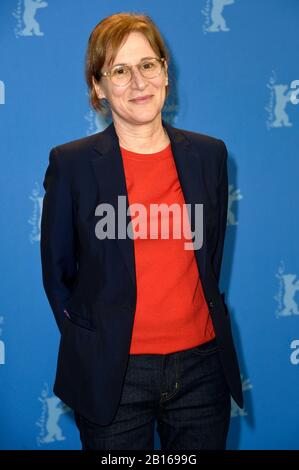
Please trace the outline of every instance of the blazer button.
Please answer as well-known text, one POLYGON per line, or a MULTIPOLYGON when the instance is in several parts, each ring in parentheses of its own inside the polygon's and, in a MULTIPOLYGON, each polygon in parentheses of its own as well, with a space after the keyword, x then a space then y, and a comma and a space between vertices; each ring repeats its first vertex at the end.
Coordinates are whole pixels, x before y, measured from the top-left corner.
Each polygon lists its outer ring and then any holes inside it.
POLYGON ((214 302, 213 301, 209 301, 209 308, 212 309, 214 308, 214 302))

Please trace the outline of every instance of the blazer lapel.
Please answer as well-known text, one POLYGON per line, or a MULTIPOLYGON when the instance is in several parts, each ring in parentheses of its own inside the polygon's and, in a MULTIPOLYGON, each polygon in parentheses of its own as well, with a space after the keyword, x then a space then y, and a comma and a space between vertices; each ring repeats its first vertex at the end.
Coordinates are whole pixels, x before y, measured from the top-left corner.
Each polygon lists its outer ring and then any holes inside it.
MULTIPOLYGON (((117 238, 119 222, 118 217, 118 196, 123 196, 124 203, 122 213, 128 214, 129 203, 122 157, 115 128, 112 122, 103 132, 99 133, 94 149, 98 155, 90 161, 92 165, 97 179, 100 201, 98 203, 108 203, 114 207, 115 215, 115 233, 117 243, 134 285, 136 288, 136 272, 134 250, 134 241, 131 237, 117 238)), ((190 204, 191 210, 191 230, 194 231, 195 227, 194 212, 195 204, 204 203, 203 185, 201 179, 200 159, 197 152, 193 147, 190 141, 179 130, 172 127, 163 120, 162 122, 170 138, 172 150, 177 171, 186 204, 190 204)), ((202 248, 195 251, 196 260, 202 281, 205 274, 206 261, 205 244, 205 216, 202 231, 202 234, 204 243, 202 248)), ((131 221, 130 215, 125 215, 126 228, 131 221)))
POLYGON ((128 215, 128 209, 129 205, 123 164, 117 136, 113 123, 102 132, 98 134, 98 139, 94 148, 98 155, 91 160, 98 184, 99 198, 98 204, 103 203, 109 204, 114 207, 115 219, 115 240, 119 247, 121 255, 130 274, 134 286, 136 286, 136 278, 134 248, 134 240, 127 236, 124 238, 118 238, 118 228, 120 224, 118 218, 118 196, 123 196, 124 203, 123 212, 125 215, 125 227, 127 227, 132 218, 128 215))

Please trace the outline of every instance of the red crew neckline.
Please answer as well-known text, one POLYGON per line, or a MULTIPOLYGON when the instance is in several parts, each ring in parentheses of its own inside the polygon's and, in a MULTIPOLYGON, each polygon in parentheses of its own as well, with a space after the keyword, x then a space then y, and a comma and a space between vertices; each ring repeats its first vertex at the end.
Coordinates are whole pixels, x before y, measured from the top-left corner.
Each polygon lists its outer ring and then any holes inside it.
POLYGON ((152 153, 142 153, 136 152, 126 149, 121 146, 120 147, 122 155, 126 158, 139 160, 143 160, 150 159, 148 160, 156 159, 167 158, 171 156, 171 143, 169 143, 165 148, 160 151, 152 153))

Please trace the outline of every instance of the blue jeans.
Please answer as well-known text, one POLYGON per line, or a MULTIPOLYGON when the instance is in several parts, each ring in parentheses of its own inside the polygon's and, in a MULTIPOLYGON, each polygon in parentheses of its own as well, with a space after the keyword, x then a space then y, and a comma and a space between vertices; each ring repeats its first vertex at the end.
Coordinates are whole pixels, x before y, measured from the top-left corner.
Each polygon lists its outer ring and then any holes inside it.
POLYGON ((81 415, 75 412, 75 420, 79 430, 83 450, 154 450, 155 423, 156 423, 162 451, 187 450, 225 449, 230 419, 231 402, 229 390, 224 377, 216 341, 215 339, 202 345, 189 349, 164 355, 152 354, 130 355, 119 406, 112 422, 108 425, 99 425, 91 422, 81 415))

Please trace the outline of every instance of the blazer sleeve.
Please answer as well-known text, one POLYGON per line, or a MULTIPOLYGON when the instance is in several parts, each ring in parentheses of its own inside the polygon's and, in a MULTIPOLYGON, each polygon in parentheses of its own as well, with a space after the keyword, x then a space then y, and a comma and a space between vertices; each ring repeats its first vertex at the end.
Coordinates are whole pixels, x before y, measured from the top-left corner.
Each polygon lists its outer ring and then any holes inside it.
POLYGON ((223 251, 226 229, 227 221, 228 199, 228 185, 227 162, 227 149, 225 144, 222 141, 221 163, 219 176, 218 191, 219 218, 218 225, 218 234, 216 247, 212 261, 212 263, 217 282, 219 284, 223 251))
POLYGON ((48 167, 46 171, 43 184, 45 191, 43 202, 41 222, 41 241, 40 248, 41 252, 42 274, 44 288, 58 327, 61 333, 64 317, 64 306, 71 294, 77 271, 76 253, 75 246, 75 236, 73 214, 73 207, 70 183, 70 176, 63 168, 61 155, 57 148, 53 148, 50 153, 48 167))

